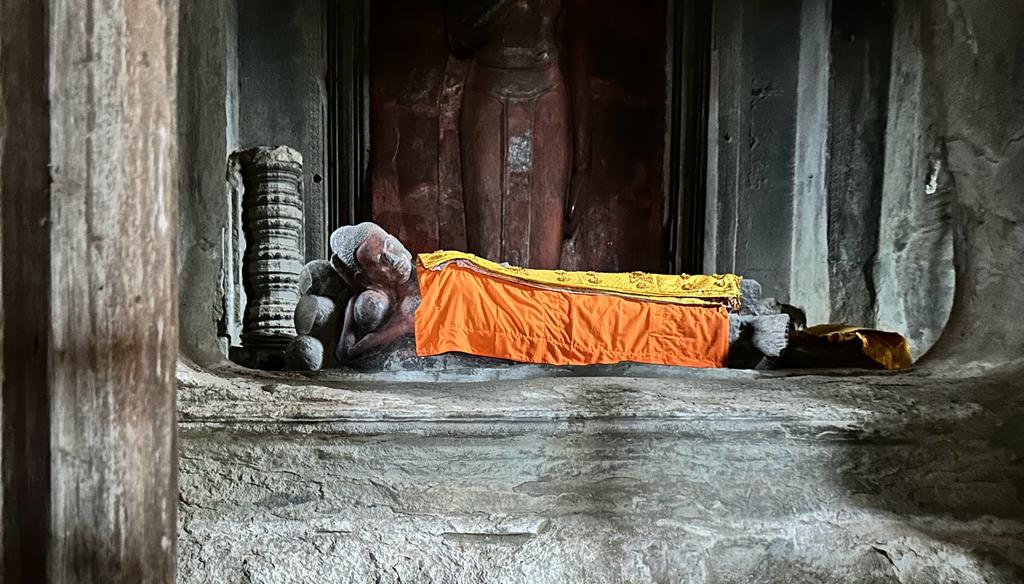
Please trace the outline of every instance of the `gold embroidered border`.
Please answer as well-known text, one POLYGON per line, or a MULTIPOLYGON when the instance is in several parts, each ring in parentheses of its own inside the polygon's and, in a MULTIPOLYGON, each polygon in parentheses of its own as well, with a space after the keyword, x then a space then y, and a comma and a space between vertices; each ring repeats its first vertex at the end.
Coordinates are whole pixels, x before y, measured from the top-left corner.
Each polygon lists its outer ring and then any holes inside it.
POLYGON ((438 251, 417 256, 420 265, 433 271, 452 261, 467 262, 484 271, 519 281, 547 286, 568 288, 577 290, 610 293, 683 304, 710 305, 726 305, 734 308, 739 306, 740 292, 739 285, 741 278, 735 274, 711 275, 670 275, 635 272, 614 273, 532 269, 496 263, 465 252, 449 251, 438 251))

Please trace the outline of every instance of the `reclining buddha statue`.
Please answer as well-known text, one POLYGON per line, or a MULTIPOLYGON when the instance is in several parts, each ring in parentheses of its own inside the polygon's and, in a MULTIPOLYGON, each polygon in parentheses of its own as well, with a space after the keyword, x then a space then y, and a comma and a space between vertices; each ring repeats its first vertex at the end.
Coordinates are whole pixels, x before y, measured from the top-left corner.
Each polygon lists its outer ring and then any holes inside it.
POLYGON ((751 363, 779 356, 787 344, 789 317, 760 296, 760 285, 733 275, 660 275, 637 272, 619 274, 532 269, 491 262, 468 253, 443 251, 414 257, 397 239, 372 222, 338 228, 330 237, 331 259, 307 263, 300 279, 300 300, 294 313, 297 336, 285 352, 289 369, 309 371, 350 365, 414 336, 417 356, 430 356, 453 352, 517 362, 559 365, 580 365, 628 362, 699 367, 724 367, 731 353, 751 363))

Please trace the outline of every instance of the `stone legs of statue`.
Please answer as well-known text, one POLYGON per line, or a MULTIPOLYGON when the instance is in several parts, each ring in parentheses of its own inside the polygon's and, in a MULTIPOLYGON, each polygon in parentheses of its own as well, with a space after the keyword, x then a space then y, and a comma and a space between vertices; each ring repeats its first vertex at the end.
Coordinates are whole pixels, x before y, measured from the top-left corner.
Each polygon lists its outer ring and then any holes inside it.
POLYGON ((308 263, 300 273, 299 287, 301 296, 293 314, 297 337, 289 346, 285 354, 287 367, 294 370, 315 370, 337 366, 335 355, 339 338, 344 310, 352 296, 351 292, 336 269, 328 261, 320 260, 308 263))
POLYGON ((470 252, 490 260, 533 268, 558 269, 566 225, 572 230, 587 195, 591 154, 589 113, 592 94, 589 66, 588 14, 593 8, 583 0, 444 0, 446 32, 454 56, 469 61, 460 121, 460 138, 467 241, 470 252))
POLYGON ((551 269, 558 268, 562 246, 565 200, 571 171, 570 154, 572 146, 569 122, 569 99, 557 62, 537 70, 512 70, 484 67, 474 63, 471 67, 465 90, 461 127, 463 182, 468 246, 475 255, 522 266, 551 269))
POLYGON ((730 343, 729 366, 740 368, 755 368, 763 365, 766 359, 773 359, 779 357, 788 345, 788 335, 791 322, 789 315, 783 312, 783 306, 771 298, 764 298, 761 286, 757 281, 750 279, 743 279, 740 285, 741 295, 741 308, 739 312, 730 314, 730 343))

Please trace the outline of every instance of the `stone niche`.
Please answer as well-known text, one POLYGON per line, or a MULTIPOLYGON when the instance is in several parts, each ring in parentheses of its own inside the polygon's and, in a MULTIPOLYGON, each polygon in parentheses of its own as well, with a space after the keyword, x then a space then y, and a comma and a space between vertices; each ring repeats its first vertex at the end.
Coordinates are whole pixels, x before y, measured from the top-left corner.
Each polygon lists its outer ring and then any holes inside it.
MULTIPOLYGON (((335 225, 377 218, 417 245, 440 246, 444 214, 429 214, 419 199, 450 197, 440 176, 454 85, 447 85, 458 66, 441 53, 440 8, 426 2, 321 3, 317 1, 181 2, 178 114, 182 154, 179 406, 180 494, 179 582, 265 582, 328 581, 439 582, 1018 582, 1024 580, 1023 362, 1024 338, 1013 317, 1024 312, 1020 180, 1024 159, 1021 55, 1024 8, 1010 0, 985 3, 905 2, 720 0, 704 15, 691 2, 608 3, 593 25, 592 99, 643 116, 657 110, 665 121, 637 130, 609 114, 599 122, 645 144, 632 159, 607 151, 590 162, 641 195, 605 206, 604 233, 630 251, 655 246, 666 271, 697 256, 702 272, 738 272, 762 281, 767 294, 805 309, 809 322, 844 321, 901 332, 911 340, 918 365, 901 373, 827 371, 794 373, 656 368, 629 364, 588 368, 486 366, 441 360, 433 368, 401 373, 257 371, 226 359, 241 341, 245 303, 243 177, 224 170, 230 154, 259 146, 286 144, 303 155, 301 259, 325 259, 327 235, 335 225), (674 125, 695 93, 702 96, 706 132, 674 125), (707 84, 702 87, 676 68, 702 45, 707 84), (616 46, 654 58, 626 74, 616 46), (659 229, 632 233, 629 212, 659 229), (680 179, 682 169, 703 168, 703 182, 680 179), (667 228, 664 212, 687 218, 667 228), (614 81, 629 78, 652 93, 614 81)), ((598 249, 596 230, 573 256, 623 270, 631 259, 598 249)))
MULTIPOLYGON (((731 2, 703 12, 694 3, 647 1, 631 7, 613 2, 582 17, 565 0, 565 17, 586 33, 563 34, 562 61, 582 61, 585 75, 565 75, 573 93, 587 92, 589 162, 589 193, 560 249, 562 269, 742 274, 762 283, 765 295, 803 309, 808 324, 839 322, 899 332, 910 340, 914 357, 923 356, 941 334, 953 299, 952 218, 953 177, 946 148, 923 115, 923 66, 919 58, 905 58, 908 32, 896 30, 897 9, 879 1, 870 10, 836 1, 829 9, 808 2, 731 2)), ((198 360, 215 360, 241 346, 246 306, 244 180, 236 168, 224 182, 223 158, 254 147, 285 144, 304 157, 298 188, 302 211, 298 252, 303 261, 329 258, 327 239, 336 227, 372 219, 398 238, 414 253, 467 246, 460 129, 463 95, 472 62, 457 58, 445 36, 443 4, 397 0, 329 7, 310 0, 183 9, 183 59, 198 81, 183 95, 182 140, 185 147, 182 247, 185 345, 198 360), (217 13, 189 25, 194 11, 217 13)), ((234 360, 253 364, 242 352, 234 360)))

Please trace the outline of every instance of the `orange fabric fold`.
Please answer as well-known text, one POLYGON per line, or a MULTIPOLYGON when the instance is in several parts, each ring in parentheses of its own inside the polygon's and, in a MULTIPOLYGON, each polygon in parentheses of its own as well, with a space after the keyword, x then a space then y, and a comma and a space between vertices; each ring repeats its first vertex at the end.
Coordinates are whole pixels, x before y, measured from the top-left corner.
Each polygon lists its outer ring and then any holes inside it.
POLYGON ((415 315, 416 354, 424 356, 458 352, 530 363, 564 365, 609 364, 622 361, 695 367, 723 367, 728 351, 728 312, 724 306, 695 306, 643 300, 608 294, 596 294, 534 286, 498 277, 456 264, 449 264, 440 269, 417 268, 422 301, 415 315))

